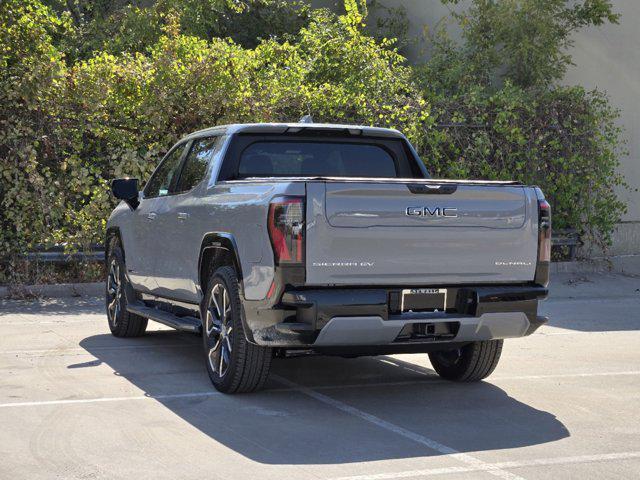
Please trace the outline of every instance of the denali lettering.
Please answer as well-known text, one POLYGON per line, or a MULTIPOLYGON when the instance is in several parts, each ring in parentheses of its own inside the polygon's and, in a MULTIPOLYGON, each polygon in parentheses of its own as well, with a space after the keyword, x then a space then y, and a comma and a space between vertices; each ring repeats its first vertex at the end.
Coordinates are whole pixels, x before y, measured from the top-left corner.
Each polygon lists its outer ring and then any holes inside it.
POLYGON ((313 267, 358 267, 356 266, 363 267, 373 267, 375 262, 312 262, 313 267))
POLYGON ((531 266, 533 262, 517 261, 495 261, 495 265, 498 266, 531 266))
POLYGON ((453 207, 436 207, 432 208, 428 207, 407 207, 406 211, 406 215, 411 216, 436 217, 443 217, 454 218, 458 217, 457 208, 453 207))

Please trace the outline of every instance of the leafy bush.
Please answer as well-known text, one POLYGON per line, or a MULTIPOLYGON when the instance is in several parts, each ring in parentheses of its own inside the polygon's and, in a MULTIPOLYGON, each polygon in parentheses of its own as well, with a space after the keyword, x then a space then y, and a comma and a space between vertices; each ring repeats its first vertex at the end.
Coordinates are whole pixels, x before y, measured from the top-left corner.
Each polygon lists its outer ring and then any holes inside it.
POLYGON ((557 85, 572 59, 565 49, 571 44, 570 33, 575 29, 618 19, 608 0, 592 0, 582 3, 563 0, 507 0, 491 2, 474 0, 468 9, 454 14, 462 30, 463 43, 457 44, 449 38, 444 27, 435 32, 432 38, 433 55, 428 62, 415 69, 425 97, 431 104, 435 128, 428 132, 423 156, 428 166, 440 176, 458 178, 514 179, 541 186, 553 208, 554 228, 576 228, 587 245, 605 248, 611 242, 611 234, 625 209, 614 190, 626 185, 617 170, 622 131, 616 124, 618 112, 610 106, 605 94, 599 91, 585 91, 583 87, 557 85))
MULTIPOLYGON (((547 57, 532 55, 535 65, 525 72, 528 63, 496 54, 499 47, 515 53, 529 51, 520 44, 533 37, 538 43, 551 37, 558 52, 564 52, 570 28, 615 19, 605 0, 588 0, 568 24, 563 13, 554 37, 520 35, 509 22, 530 20, 535 26, 561 11, 565 2, 553 0, 556 10, 532 7, 542 3, 537 0, 519 0, 528 15, 519 15, 492 6, 514 3, 474 1, 463 23, 464 43, 457 45, 440 32, 434 38, 433 58, 418 68, 409 67, 392 39, 372 37, 365 28, 366 0, 346 0, 344 16, 282 0, 160 0, 142 9, 130 1, 106 2, 6 0, 0 4, 0 249, 14 257, 41 244, 65 243, 85 248, 102 239, 107 216, 115 203, 107 191, 110 179, 127 174, 146 179, 169 147, 185 133, 222 123, 258 121, 293 121, 310 112, 317 121, 357 123, 399 128, 412 140, 435 175, 462 178, 514 178, 541 185, 553 203, 556 226, 582 228, 585 237, 605 245, 624 207, 616 198, 613 189, 623 181, 615 172, 620 131, 615 127, 616 112, 611 109, 604 94, 575 87, 561 87, 540 78, 558 79, 570 58, 564 53, 547 57), (247 27, 242 32, 230 30, 231 21, 247 27)), ((12 277, 6 267, 0 278, 12 277)))
POLYGON ((134 0, 90 0, 86 1, 46 0, 56 12, 70 17, 75 28, 73 33, 60 44, 70 59, 85 59, 92 56, 94 52, 106 52, 114 54, 125 52, 145 52, 148 47, 156 43, 163 34, 163 29, 172 22, 177 21, 183 34, 209 40, 216 38, 230 38, 245 47, 253 48, 263 39, 278 38, 282 40, 293 40, 300 29, 309 22, 310 6, 303 0, 158 0, 151 2, 142 2, 134 0))
POLYGON ((422 152, 428 167, 439 176, 448 178, 517 179, 525 183, 540 186, 553 207, 554 229, 574 228, 580 231, 583 240, 590 245, 605 247, 625 205, 616 196, 615 187, 623 185, 623 180, 616 171, 618 164, 618 145, 620 130, 615 123, 617 112, 611 108, 604 93, 596 91, 587 92, 581 87, 562 87, 535 93, 507 83, 503 88, 491 93, 479 89, 460 97, 436 96, 432 98, 433 114, 439 126, 428 135, 427 148, 422 152))
MULTIPOLYGON (((257 121, 291 121, 311 112, 317 121, 374 124, 398 127, 417 138, 428 124, 428 108, 417 87, 412 84, 412 71, 387 42, 378 42, 363 33, 358 6, 342 17, 323 10, 315 11, 307 25, 298 32, 296 43, 274 39, 263 40, 254 48, 246 48, 230 39, 205 39, 180 33, 180 17, 170 14, 165 20, 160 37, 142 53, 134 51, 116 54, 101 52, 67 67, 52 38, 57 27, 73 28, 51 10, 32 0, 31 7, 14 10, 3 9, 3 16, 15 11, 20 21, 6 20, 21 35, 31 35, 21 52, 10 53, 17 76, 31 70, 38 72, 37 85, 12 87, 12 77, 2 78, 2 89, 14 96, 3 103, 2 120, 13 136, 1 139, 3 176, 0 242, 6 251, 19 253, 41 243, 67 243, 84 246, 101 241, 107 217, 116 202, 109 196, 108 180, 126 174, 147 179, 163 154, 176 140, 190 131, 222 123, 257 121), (24 107, 33 110, 33 121, 26 126, 24 107)), ((9 37, 1 45, 13 48, 17 41, 9 37)))
POLYGON ((62 186, 54 171, 62 156, 60 136, 64 114, 59 100, 64 97, 66 70, 63 56, 54 45, 55 41, 65 35, 70 27, 67 18, 54 16, 50 9, 35 1, 8 0, 0 5, 0 233, 0 249, 4 252, 22 251, 52 225, 63 221, 66 212, 55 207, 62 186))

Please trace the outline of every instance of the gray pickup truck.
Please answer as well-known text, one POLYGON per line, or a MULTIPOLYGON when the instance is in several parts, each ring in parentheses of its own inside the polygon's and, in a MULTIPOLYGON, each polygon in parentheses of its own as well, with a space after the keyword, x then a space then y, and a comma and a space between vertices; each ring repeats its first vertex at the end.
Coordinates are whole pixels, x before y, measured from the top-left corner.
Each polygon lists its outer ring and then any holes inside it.
POLYGON ((491 374, 499 360, 503 339, 529 335, 547 320, 537 314, 538 301, 546 297, 550 255, 550 209, 540 189, 506 181, 459 181, 432 179, 409 141, 396 130, 360 126, 301 123, 297 124, 238 124, 197 131, 178 142, 166 155, 141 192, 136 178, 113 180, 113 194, 122 201, 109 218, 106 235, 106 306, 111 333, 124 338, 143 334, 150 319, 180 330, 202 334, 207 371, 216 389, 227 393, 253 391, 265 384, 272 357, 314 353, 349 356, 428 352, 433 367, 441 377, 457 381, 477 381, 491 374))

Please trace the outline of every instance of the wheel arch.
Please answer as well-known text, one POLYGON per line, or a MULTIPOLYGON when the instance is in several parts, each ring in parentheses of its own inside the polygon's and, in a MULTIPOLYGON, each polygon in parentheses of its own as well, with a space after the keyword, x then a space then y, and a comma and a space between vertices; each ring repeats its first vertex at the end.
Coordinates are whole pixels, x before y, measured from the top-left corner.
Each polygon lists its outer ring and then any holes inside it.
MULTIPOLYGON (((238 281, 241 304, 244 304, 244 298, 243 275, 236 240, 232 234, 225 232, 212 232, 205 235, 201 245, 198 264, 198 277, 199 287, 202 293, 201 314, 201 318, 203 318, 204 300, 206 295, 208 275, 213 265, 215 268, 226 265, 234 267, 238 281)), ((255 344, 253 333, 246 321, 243 307, 243 312, 241 316, 244 329, 245 337, 250 343, 255 344)))
POLYGON ((129 278, 129 274, 126 268, 126 254, 120 228, 116 226, 108 228, 105 235, 104 256, 104 262, 105 268, 108 272, 109 264, 109 253, 110 243, 114 238, 118 240, 119 245, 125 270, 124 273, 126 279, 125 294, 127 302, 132 303, 137 302, 137 294, 129 278))
POLYGON ((107 228, 105 235, 104 252, 104 261, 106 265, 108 259, 108 255, 110 244, 113 238, 117 238, 124 257, 125 253, 120 230, 116 225, 111 227, 107 228))
POLYGON ((239 257, 237 243, 233 235, 226 232, 210 232, 205 235, 201 244, 198 265, 198 284, 204 295, 211 265, 220 266, 229 265, 235 268, 239 284, 241 296, 244 296, 243 287, 243 274, 239 257))

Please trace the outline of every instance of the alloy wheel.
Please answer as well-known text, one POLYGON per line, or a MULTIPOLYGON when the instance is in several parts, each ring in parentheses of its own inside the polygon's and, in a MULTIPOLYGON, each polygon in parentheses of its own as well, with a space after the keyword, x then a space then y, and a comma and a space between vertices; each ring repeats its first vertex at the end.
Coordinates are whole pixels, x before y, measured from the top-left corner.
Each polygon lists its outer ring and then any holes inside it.
POLYGON ((221 379, 227 372, 231 362, 233 323, 231 316, 231 304, 229 295, 227 290, 222 283, 217 283, 212 289, 209 303, 206 313, 206 336, 208 352, 207 353, 208 361, 212 371, 216 373, 221 379))
POLYGON ((109 320, 114 327, 117 325, 120 312, 120 308, 122 292, 120 277, 120 267, 115 258, 110 265, 107 280, 107 289, 108 303, 107 308, 109 320))

